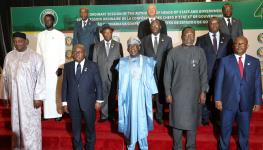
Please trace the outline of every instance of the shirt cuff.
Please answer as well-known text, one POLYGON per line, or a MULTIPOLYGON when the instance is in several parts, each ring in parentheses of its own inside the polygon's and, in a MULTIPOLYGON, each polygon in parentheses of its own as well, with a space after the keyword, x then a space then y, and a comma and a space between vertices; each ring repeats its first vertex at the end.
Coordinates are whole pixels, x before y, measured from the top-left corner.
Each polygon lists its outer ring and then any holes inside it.
POLYGON ((62 102, 62 106, 67 106, 67 102, 62 102))
POLYGON ((96 102, 101 103, 103 103, 103 100, 96 100, 96 102))

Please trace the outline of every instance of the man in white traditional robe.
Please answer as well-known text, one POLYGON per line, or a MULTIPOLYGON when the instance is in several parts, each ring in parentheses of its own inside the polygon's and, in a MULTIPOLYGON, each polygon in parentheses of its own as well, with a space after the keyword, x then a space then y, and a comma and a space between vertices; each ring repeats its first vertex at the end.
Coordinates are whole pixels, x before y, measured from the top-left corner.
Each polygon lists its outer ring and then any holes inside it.
POLYGON ((11 102, 11 120, 13 136, 12 139, 12 149, 38 150, 42 149, 41 121, 41 109, 42 101, 46 98, 45 79, 45 74, 44 63, 42 57, 34 51, 28 48, 27 47, 26 34, 17 32, 13 34, 13 41, 15 49, 10 52, 6 55, 5 60, 1 82, 3 88, 1 91, 1 99, 7 100, 11 102))
POLYGON ((138 141, 141 150, 148 150, 148 145, 147 141, 148 131, 153 129, 153 123, 152 100, 152 95, 158 93, 156 83, 154 77, 154 70, 156 62, 153 58, 147 57, 139 54, 141 41, 137 38, 130 38, 127 43, 130 56, 126 57, 120 59, 118 66, 116 67, 119 72, 118 95, 118 109, 119 115, 118 126, 118 130, 123 133, 127 141, 127 150, 133 150, 137 141, 138 141))
POLYGON ((55 20, 54 16, 50 14, 46 14, 44 18, 44 22, 45 24, 46 30, 43 31, 39 33, 37 43, 37 52, 42 55, 44 60, 45 66, 46 78, 47 98, 44 102, 44 118, 46 119, 55 118, 58 122, 61 118, 62 114, 58 112, 61 108, 61 96, 56 97, 58 93, 62 93, 59 91, 57 91, 58 87, 56 86, 62 86, 57 84, 58 77, 56 77, 61 75, 61 69, 57 69, 62 67, 65 62, 65 37, 63 33, 55 29, 54 29, 53 25, 55 20))

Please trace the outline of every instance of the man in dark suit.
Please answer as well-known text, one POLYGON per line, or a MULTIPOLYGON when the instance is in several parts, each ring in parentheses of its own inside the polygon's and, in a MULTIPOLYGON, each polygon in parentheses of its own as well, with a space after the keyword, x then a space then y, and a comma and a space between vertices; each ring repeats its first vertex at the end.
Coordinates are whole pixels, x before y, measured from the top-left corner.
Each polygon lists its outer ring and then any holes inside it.
POLYGON ((86 54, 88 59, 91 60, 92 60, 94 44, 98 42, 99 42, 99 29, 96 23, 88 19, 88 9, 86 8, 82 8, 81 7, 80 12, 81 21, 76 22, 74 29, 73 36, 73 46, 77 44, 83 44, 86 48, 86 54))
POLYGON ((144 37, 150 34, 151 34, 151 30, 150 26, 152 21, 157 20, 159 20, 162 27, 161 31, 160 32, 164 34, 167 34, 167 28, 165 22, 156 18, 156 14, 157 10, 156 11, 156 6, 152 4, 151 4, 148 6, 147 13, 149 17, 148 19, 144 20, 143 21, 139 23, 138 32, 138 36, 140 40, 144 37))
POLYGON ((85 58, 85 46, 81 44, 78 44, 73 47, 73 55, 74 61, 64 64, 64 74, 62 86, 62 96, 63 108, 65 112, 69 113, 71 119, 74 150, 82 150, 81 129, 82 115, 85 121, 86 131, 86 137, 87 135, 85 150, 94 150, 95 136, 95 126, 96 112, 100 107, 102 101, 103 103, 103 95, 101 78, 100 76, 98 67, 96 63, 90 61, 85 58))
MULTIPOLYGON (((214 94, 214 88, 215 72, 216 72, 219 61, 222 57, 226 56, 231 53, 231 49, 232 43, 231 37, 227 35, 225 35, 219 31, 219 22, 218 18, 214 17, 211 17, 208 23, 208 27, 209 31, 208 33, 197 38, 196 46, 200 46, 204 51, 206 56, 207 62, 207 69, 209 85, 210 90, 207 94, 207 96, 206 105, 202 105, 202 124, 204 125, 208 125, 209 123, 209 113, 210 113, 209 109, 213 112, 214 112, 214 104, 211 103, 212 98, 214 94)), ((216 113, 212 113, 212 118, 214 122, 216 118, 216 113)))
POLYGON ((142 54, 149 57, 153 57, 157 62, 156 66, 155 67, 155 75, 156 83, 158 87, 159 94, 155 96, 157 112, 155 113, 155 117, 158 123, 161 124, 163 123, 163 103, 165 102, 165 98, 163 80, 164 67, 166 59, 167 54, 170 49, 172 49, 172 39, 168 36, 159 32, 162 30, 161 24, 159 20, 154 20, 151 24, 151 34, 148 35, 142 39, 141 48, 141 54, 142 54))
POLYGON ((238 149, 243 150, 248 150, 249 146, 248 142, 249 132, 250 119, 252 111, 258 111, 260 108, 262 94, 261 79, 261 73, 260 64, 259 60, 251 56, 246 54, 246 51, 248 46, 248 42, 247 38, 243 36, 240 36, 235 39, 233 47, 235 54, 227 56, 221 59, 218 70, 216 78, 215 89, 215 96, 216 108, 221 111, 221 134, 219 140, 219 146, 220 150, 228 150, 232 128, 233 121, 236 120, 238 127, 238 149))
POLYGON ((243 30, 241 21, 237 19, 232 17, 232 10, 233 8, 231 4, 227 3, 228 4, 224 4, 224 6, 222 8, 223 18, 220 19, 220 31, 225 34, 231 36, 232 40, 235 40, 236 37, 243 35, 243 30))
POLYGON ((104 38, 105 39, 95 45, 94 50, 93 57, 93 61, 97 63, 99 68, 100 73, 102 80, 103 90, 103 94, 104 100, 101 111, 101 117, 99 121, 99 122, 103 122, 107 120, 108 119, 113 120, 114 116, 115 100, 116 96, 117 80, 117 73, 115 69, 115 68, 118 63, 119 59, 123 56, 122 44, 112 39, 112 34, 114 30, 112 27, 107 24, 104 24, 101 28, 101 32, 104 38))

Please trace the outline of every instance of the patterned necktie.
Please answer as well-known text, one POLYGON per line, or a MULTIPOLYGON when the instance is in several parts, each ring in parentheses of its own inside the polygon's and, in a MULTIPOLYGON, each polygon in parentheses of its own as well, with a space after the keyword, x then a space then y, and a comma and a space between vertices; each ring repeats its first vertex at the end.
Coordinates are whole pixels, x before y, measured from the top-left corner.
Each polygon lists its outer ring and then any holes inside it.
POLYGON ((231 22, 229 17, 227 20, 228 24, 228 28, 231 33, 232 27, 231 22))
POLYGON ((154 38, 154 49, 155 55, 157 53, 158 45, 158 40, 156 35, 154 38))
POLYGON ((77 81, 79 81, 81 74, 81 67, 80 63, 78 63, 76 73, 76 77, 77 81))
POLYGON ((243 70, 244 70, 243 66, 242 57, 239 57, 239 61, 238 62, 240 74, 241 78, 243 78, 243 70))
POLYGON ((215 32, 213 35, 213 48, 216 53, 217 53, 217 40, 215 32))
POLYGON ((110 43, 108 41, 106 44, 106 51, 107 57, 109 55, 110 45, 110 43))

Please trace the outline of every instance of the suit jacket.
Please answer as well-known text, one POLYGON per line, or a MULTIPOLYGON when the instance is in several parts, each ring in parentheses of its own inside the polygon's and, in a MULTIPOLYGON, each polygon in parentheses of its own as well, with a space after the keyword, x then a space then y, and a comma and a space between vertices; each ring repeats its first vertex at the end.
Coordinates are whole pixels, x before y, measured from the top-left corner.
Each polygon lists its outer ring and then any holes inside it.
POLYGON ((164 70, 164 67, 167 55, 169 51, 169 50, 173 48, 172 45, 172 39, 168 36, 164 34, 160 34, 157 51, 156 55, 153 48, 153 42, 151 36, 151 34, 148 35, 142 39, 141 46, 141 54, 149 57, 153 57, 157 62, 156 67, 155 76, 157 80, 161 79, 161 83, 162 82, 164 70))
POLYGON ((237 110, 238 108, 242 111, 252 111, 253 106, 256 104, 261 104, 262 89, 261 84, 261 73, 260 64, 259 60, 249 55, 246 55, 245 60, 244 67, 244 71, 243 78, 241 78, 239 70, 238 63, 234 54, 225 57, 221 60, 217 74, 215 88, 215 101, 222 100, 223 109, 232 110, 237 110))
POLYGON ((78 82, 75 76, 75 61, 72 61, 64 65, 64 72, 62 86, 62 101, 67 103, 70 112, 78 111, 80 110, 85 111, 89 111, 94 112, 96 99, 97 100, 103 100, 103 98, 102 83, 97 64, 86 59, 84 65, 80 79, 78 82))
POLYGON ((73 46, 77 44, 83 44, 86 48, 86 55, 88 56, 89 60, 92 60, 92 55, 93 57, 92 51, 95 43, 99 42, 99 29, 96 23, 88 19, 88 21, 87 25, 83 28, 82 27, 82 21, 80 21, 76 22, 74 29, 73 36, 73 46))
POLYGON ((226 22, 224 18, 220 18, 219 21, 219 30, 224 34, 231 36, 233 41, 234 41, 236 37, 243 35, 243 30, 241 21, 237 19, 232 17, 232 28, 231 33, 229 30, 226 22))
POLYGON ((113 40, 111 42, 110 48, 108 56, 107 56, 106 52, 105 43, 103 39, 102 41, 96 44, 94 48, 93 59, 93 61, 97 63, 100 71, 101 76, 103 81, 108 80, 112 81, 112 76, 117 76, 117 72, 116 72, 115 68, 118 63, 119 59, 123 56, 123 52, 121 43, 118 42, 113 40))
MULTIPOLYGON (((141 39, 146 36, 150 34, 151 34, 150 24, 149 19, 146 19, 139 23, 138 30, 138 35, 139 39, 141 39)), ((160 22, 162 28, 161 29, 160 33, 166 34, 167 36, 167 30, 166 23, 163 21, 158 19, 160 22)))
POLYGON ((232 50, 232 42, 231 37, 222 33, 220 33, 219 40, 219 46, 217 52, 213 49, 213 45, 209 35, 209 33, 206 34, 201 36, 197 38, 196 46, 200 46, 204 51, 206 56, 207 61, 207 65, 208 81, 210 81, 215 75, 217 68, 219 62, 221 58, 233 53, 232 50))

